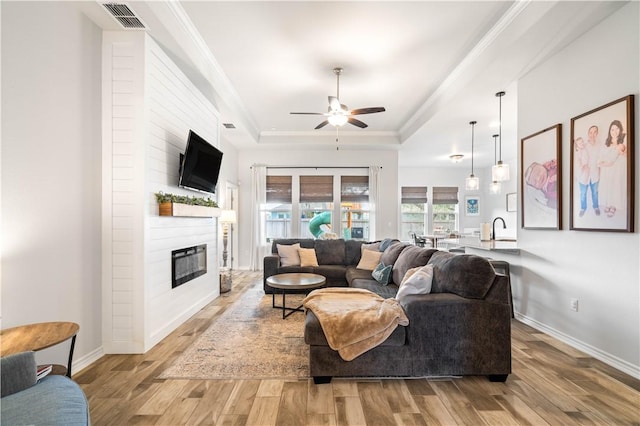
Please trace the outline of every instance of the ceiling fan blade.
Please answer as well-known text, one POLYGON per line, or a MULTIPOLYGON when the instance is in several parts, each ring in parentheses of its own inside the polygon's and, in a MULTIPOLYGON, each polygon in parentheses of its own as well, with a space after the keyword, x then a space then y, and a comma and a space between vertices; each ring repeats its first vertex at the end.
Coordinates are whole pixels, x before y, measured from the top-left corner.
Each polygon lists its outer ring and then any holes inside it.
POLYGON ((368 114, 382 112, 386 111, 384 107, 369 107, 365 108, 361 108, 355 109, 350 112, 350 115, 355 115, 368 114))
POLYGON ((290 114, 305 115, 324 115, 324 113, 308 112, 290 112, 290 114))
POLYGON ((319 129, 325 126, 329 123, 328 120, 326 120, 322 122, 313 129, 319 129))
POLYGON ((331 96, 329 96, 328 99, 329 103, 330 111, 336 112, 341 110, 341 106, 340 102, 337 97, 331 96))
POLYGON ((351 117, 349 117, 348 120, 349 123, 356 126, 360 128, 364 128, 368 127, 368 125, 361 121, 351 117))

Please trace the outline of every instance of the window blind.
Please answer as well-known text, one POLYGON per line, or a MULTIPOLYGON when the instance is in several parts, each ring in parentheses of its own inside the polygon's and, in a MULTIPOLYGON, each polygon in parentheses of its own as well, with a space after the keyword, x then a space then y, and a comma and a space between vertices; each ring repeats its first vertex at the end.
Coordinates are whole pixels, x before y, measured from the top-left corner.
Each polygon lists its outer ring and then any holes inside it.
POLYGON ((369 202, 369 176, 341 176, 341 202, 369 202))
POLYGON ((283 203, 292 204, 292 176, 266 176, 266 203, 283 203))
POLYGON ((414 204, 424 204, 428 202, 427 193, 427 187, 417 186, 419 187, 401 187, 401 203, 414 204))
POLYGON ((312 176, 300 176, 300 202, 333 202, 333 176, 319 176, 316 175, 312 176))
POLYGON ((433 187, 433 199, 432 204, 458 204, 458 187, 433 187))

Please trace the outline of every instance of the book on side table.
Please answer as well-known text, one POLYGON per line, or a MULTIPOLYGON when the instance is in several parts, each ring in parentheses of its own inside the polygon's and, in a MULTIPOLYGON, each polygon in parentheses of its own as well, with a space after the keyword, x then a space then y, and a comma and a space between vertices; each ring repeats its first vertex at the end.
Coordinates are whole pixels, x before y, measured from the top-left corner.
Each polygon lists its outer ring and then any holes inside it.
POLYGON ((43 365, 37 366, 37 380, 39 380, 48 375, 52 370, 53 366, 50 364, 46 365, 43 365))

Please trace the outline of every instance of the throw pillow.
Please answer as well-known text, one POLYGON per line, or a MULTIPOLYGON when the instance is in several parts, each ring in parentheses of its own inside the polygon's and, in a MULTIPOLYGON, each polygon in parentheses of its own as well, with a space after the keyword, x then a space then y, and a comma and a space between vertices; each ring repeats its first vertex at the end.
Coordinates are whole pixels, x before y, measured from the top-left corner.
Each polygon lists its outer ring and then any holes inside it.
POLYGON ((433 275, 433 265, 426 265, 414 273, 405 281, 401 285, 396 295, 396 300, 401 301, 405 298, 410 295, 425 294, 429 294, 431 291, 433 275))
POLYGON ((277 244, 277 250, 280 257, 281 267, 291 266, 300 266, 300 259, 298 251, 300 249, 300 245, 301 244, 297 243, 292 245, 285 245, 277 244))
POLYGON ((373 271, 378 264, 380 263, 380 259, 383 253, 379 251, 368 250, 364 250, 360 261, 357 266, 357 269, 361 269, 373 271))
POLYGON ((315 249, 309 248, 299 248, 298 251, 300 259, 300 267, 319 267, 316 255, 315 249))
POLYGON ((364 253, 364 250, 368 250, 379 251, 380 246, 381 242, 376 242, 372 243, 363 243, 361 246, 361 254, 364 253))
POLYGON ((410 269, 407 271, 402 279, 400 286, 406 282, 411 276, 422 268, 422 266, 418 266, 410 269))
POLYGON ((385 266, 381 261, 375 268, 372 272, 372 277, 379 283, 385 286, 389 284, 391 276, 392 269, 392 265, 385 266))
POLYGON ((395 240, 388 238, 386 238, 382 240, 380 244, 379 251, 380 251, 384 252, 395 240))

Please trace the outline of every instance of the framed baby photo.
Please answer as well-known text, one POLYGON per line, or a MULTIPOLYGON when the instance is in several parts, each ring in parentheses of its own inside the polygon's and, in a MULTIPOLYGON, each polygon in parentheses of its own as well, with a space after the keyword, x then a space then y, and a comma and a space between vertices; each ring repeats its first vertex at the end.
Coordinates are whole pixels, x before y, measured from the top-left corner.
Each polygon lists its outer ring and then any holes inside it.
POLYGON ((634 95, 629 95, 606 104, 571 119, 570 212, 570 229, 575 230, 619 232, 634 232, 634 95))
POLYGON ((521 168, 523 175, 521 182, 521 211, 522 227, 528 229, 562 229, 561 153, 561 144, 562 124, 557 124, 526 137, 521 140, 521 168))

